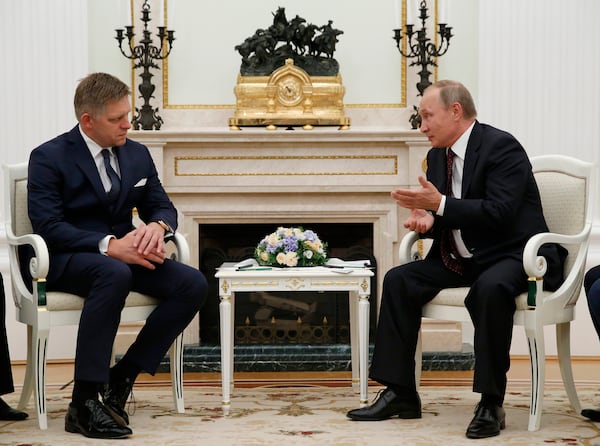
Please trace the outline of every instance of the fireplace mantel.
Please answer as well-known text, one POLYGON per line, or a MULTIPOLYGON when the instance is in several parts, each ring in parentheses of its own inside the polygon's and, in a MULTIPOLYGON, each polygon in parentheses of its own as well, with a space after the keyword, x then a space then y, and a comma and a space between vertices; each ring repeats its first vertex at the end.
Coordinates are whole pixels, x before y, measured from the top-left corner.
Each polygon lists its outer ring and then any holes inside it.
MULTIPOLYGON (((289 222, 349 222, 372 223, 374 227, 374 255, 378 263, 377 278, 379 290, 385 272, 398 263, 397 246, 405 230, 401 225, 408 212, 397 206, 389 195, 392 188, 417 186, 417 176, 422 173, 423 161, 430 144, 418 131, 395 131, 388 128, 352 128, 345 130, 329 127, 318 127, 312 130, 245 128, 238 132, 225 129, 131 131, 129 137, 149 146, 164 186, 179 212, 179 230, 187 236, 190 245, 192 262, 197 268, 199 259, 199 225, 203 223, 271 223, 275 226, 289 222)), ((186 342, 197 342, 198 329, 192 325, 186 332, 186 342)), ((378 296, 372 296, 373 303, 379 305, 378 296)), ((458 332, 458 349, 463 344, 458 332)), ((438 337, 448 340, 448 332, 438 337)), ((445 347, 435 350, 451 350, 445 347)))
POLYGON ((372 128, 339 130, 329 127, 317 127, 312 130, 286 130, 282 128, 272 131, 261 128, 245 128, 239 131, 231 131, 223 128, 194 130, 131 131, 129 137, 145 144, 150 148, 166 188, 172 192, 195 190, 223 192, 223 185, 230 191, 246 193, 253 192, 271 192, 274 185, 282 192, 297 192, 300 186, 303 192, 319 191, 324 186, 333 187, 340 191, 344 190, 381 191, 388 193, 392 186, 418 184, 411 172, 421 172, 423 157, 430 146, 426 138, 416 130, 404 131, 394 131, 387 127, 379 129, 372 128), (288 171, 284 167, 290 164, 290 160, 293 165, 288 171), (283 163, 282 167, 274 168, 278 163, 283 163), (324 166, 314 161, 323 161, 324 166), (232 182, 232 177, 241 180, 232 182))

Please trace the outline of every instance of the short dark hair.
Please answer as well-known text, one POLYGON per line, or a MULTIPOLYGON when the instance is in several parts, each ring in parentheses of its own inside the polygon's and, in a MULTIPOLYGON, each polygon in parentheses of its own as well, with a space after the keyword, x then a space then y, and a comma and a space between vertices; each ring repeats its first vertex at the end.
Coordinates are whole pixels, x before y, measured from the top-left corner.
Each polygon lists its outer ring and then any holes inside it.
POLYGON ((468 89, 461 82, 450 80, 440 80, 430 86, 440 90, 439 96, 442 103, 447 109, 450 105, 456 102, 461 104, 463 111, 463 116, 467 119, 472 119, 476 118, 477 114, 476 108, 472 97, 468 89))
POLYGON ((76 117, 79 122, 83 113, 88 113, 92 115, 101 114, 104 110, 105 105, 110 101, 117 101, 131 94, 130 88, 123 82, 114 76, 106 73, 91 73, 81 80, 76 89, 74 97, 74 108, 76 117))

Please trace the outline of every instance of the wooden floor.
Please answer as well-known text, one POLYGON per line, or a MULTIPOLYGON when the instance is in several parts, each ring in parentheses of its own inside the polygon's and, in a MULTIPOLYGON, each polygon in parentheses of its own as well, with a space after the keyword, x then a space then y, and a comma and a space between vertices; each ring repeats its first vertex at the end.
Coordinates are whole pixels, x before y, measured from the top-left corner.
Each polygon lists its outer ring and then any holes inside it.
MULTIPOLYGON (((235 374, 236 385, 241 387, 265 384, 297 384, 306 383, 336 386, 345 386, 351 383, 351 372, 244 372, 235 374)), ((421 385, 472 386, 472 371, 423 371, 421 385)), ((600 358, 574 358, 572 363, 574 377, 577 384, 584 386, 600 386, 600 358)), ((67 387, 71 382, 73 374, 73 362, 50 361, 47 366, 46 379, 48 388, 56 388, 67 387)), ((512 357, 511 369, 508 374, 509 386, 529 386, 529 357, 512 357)), ((184 373, 184 380, 186 385, 207 386, 220 386, 221 378, 220 373, 184 373)), ((557 358, 547 358, 546 377, 546 385, 562 387, 557 358)), ((136 380, 136 385, 170 385, 170 374, 162 373, 153 377, 147 374, 143 374, 136 380)), ((13 362, 13 376, 16 388, 20 388, 23 382, 25 369, 23 362, 13 362)))

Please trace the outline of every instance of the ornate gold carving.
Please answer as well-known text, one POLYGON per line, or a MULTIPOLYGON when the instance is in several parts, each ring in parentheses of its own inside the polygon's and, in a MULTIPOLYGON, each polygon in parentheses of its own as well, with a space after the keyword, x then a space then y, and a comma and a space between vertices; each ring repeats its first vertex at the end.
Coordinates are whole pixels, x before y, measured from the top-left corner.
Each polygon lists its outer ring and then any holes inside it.
POLYGON ((312 283, 313 286, 326 286, 324 287, 333 286, 342 286, 353 285, 357 285, 357 282, 352 280, 341 281, 329 280, 313 280, 312 283))
POLYGON ((314 125, 339 125, 341 129, 347 129, 350 124, 350 119, 344 115, 343 97, 345 92, 340 75, 334 76, 310 76, 302 69, 294 65, 293 59, 287 59, 285 65, 277 69, 269 76, 246 76, 238 75, 237 86, 233 89, 236 96, 236 108, 234 116, 228 119, 230 128, 235 130, 242 126, 263 126, 273 129, 278 125, 291 126, 302 126, 306 129, 310 129, 314 125))
POLYGON ((360 286, 364 293, 365 292, 369 289, 370 284, 367 280, 367 279, 363 279, 363 280, 360 286))
POLYGON ((265 287, 263 286, 270 287, 276 286, 278 285, 278 281, 235 281, 231 283, 234 288, 239 287, 265 287))
POLYGON ((227 295, 228 293, 229 288, 229 284, 227 280, 224 280, 221 287, 223 291, 223 294, 227 295))
POLYGON ((286 287, 291 289, 293 290, 297 290, 306 286, 305 281, 304 279, 294 278, 288 278, 290 279, 286 279, 286 287))

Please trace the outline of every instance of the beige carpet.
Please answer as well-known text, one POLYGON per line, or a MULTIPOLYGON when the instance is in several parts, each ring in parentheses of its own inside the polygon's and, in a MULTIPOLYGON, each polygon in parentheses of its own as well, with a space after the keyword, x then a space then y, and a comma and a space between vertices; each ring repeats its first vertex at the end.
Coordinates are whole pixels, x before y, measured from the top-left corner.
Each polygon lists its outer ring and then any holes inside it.
MULTIPOLYGON (((348 410, 357 407, 358 396, 347 387, 298 386, 267 386, 251 388, 239 388, 235 390, 229 415, 224 417, 220 402, 221 396, 219 387, 185 386, 186 414, 174 413, 170 389, 166 387, 143 387, 134 389, 136 404, 135 414, 130 418, 134 435, 122 444, 172 446, 205 444, 218 446, 233 445, 255 446, 264 445, 333 445, 340 446, 363 445, 434 445, 495 444, 528 445, 554 444, 563 445, 600 445, 600 425, 585 420, 573 412, 563 390, 546 391, 541 431, 527 432, 528 410, 528 392, 511 392, 506 396, 507 427, 499 437, 483 440, 469 440, 463 435, 478 397, 467 387, 425 387, 420 391, 423 402, 423 418, 416 420, 391 420, 376 422, 352 422, 344 416, 348 410)), ((64 416, 70 395, 69 391, 50 390, 48 394, 49 424, 48 430, 40 432, 35 416, 23 422, 0 422, 0 445, 68 446, 73 445, 107 444, 107 440, 94 440, 64 432, 64 416)), ((580 397, 585 408, 600 403, 600 392, 590 389, 580 389, 580 397)), ((17 396, 13 393, 5 399, 14 405, 17 396)), ((369 392, 373 399, 378 387, 370 387, 369 392)))

